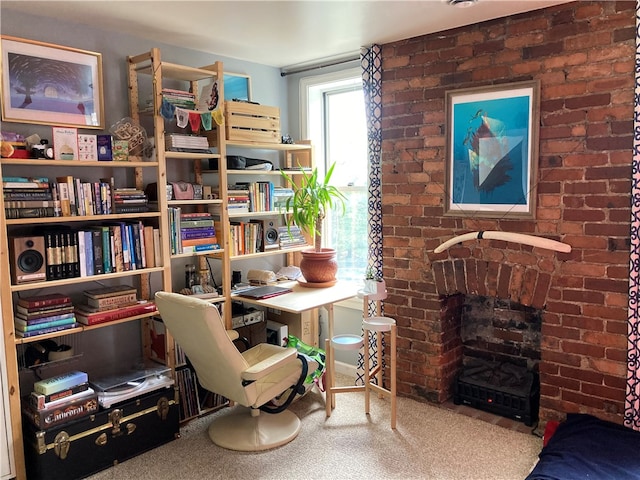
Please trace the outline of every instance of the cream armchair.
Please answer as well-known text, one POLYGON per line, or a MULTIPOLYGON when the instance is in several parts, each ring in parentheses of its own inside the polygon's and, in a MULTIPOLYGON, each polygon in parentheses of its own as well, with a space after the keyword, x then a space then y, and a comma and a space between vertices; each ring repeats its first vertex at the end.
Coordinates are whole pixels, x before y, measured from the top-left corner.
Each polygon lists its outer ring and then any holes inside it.
POLYGON ((194 368, 200 384, 209 391, 222 395, 237 404, 227 413, 217 414, 208 431, 211 439, 215 444, 227 449, 243 451, 260 451, 284 445, 296 437, 300 429, 300 421, 296 415, 286 409, 298 392, 303 393, 302 384, 308 372, 317 368, 316 363, 298 355, 296 349, 267 344, 260 344, 240 353, 225 329, 217 308, 206 301, 175 293, 157 292, 155 298, 157 308, 167 328, 186 354, 194 368), (265 404, 288 390, 290 394, 283 405, 271 408, 265 404), (261 410, 270 413, 260 414, 261 410))

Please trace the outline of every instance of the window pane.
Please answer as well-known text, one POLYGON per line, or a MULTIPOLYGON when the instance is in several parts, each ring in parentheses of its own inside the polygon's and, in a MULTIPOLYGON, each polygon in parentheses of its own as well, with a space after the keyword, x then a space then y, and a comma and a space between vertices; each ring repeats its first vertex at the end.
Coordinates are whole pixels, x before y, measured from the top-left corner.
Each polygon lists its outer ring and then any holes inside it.
POLYGON ((345 214, 341 216, 337 211, 329 213, 326 223, 327 234, 324 240, 326 244, 337 249, 339 267, 338 278, 357 282, 363 278, 367 263, 367 172, 367 141, 363 91, 361 87, 338 91, 329 91, 325 93, 325 136, 326 168, 336 162, 331 184, 339 187, 346 197, 345 206, 345 214))

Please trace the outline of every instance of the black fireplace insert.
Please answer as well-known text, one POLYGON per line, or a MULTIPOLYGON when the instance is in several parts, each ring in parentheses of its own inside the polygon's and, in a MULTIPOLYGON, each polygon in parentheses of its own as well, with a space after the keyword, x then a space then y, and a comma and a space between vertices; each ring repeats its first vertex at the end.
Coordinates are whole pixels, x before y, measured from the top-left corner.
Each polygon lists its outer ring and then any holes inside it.
POLYGON ((472 359, 465 366, 462 372, 456 379, 454 387, 454 404, 463 404, 522 422, 529 426, 533 426, 538 416, 540 390, 538 374, 523 367, 506 362, 495 362, 476 359, 472 359))

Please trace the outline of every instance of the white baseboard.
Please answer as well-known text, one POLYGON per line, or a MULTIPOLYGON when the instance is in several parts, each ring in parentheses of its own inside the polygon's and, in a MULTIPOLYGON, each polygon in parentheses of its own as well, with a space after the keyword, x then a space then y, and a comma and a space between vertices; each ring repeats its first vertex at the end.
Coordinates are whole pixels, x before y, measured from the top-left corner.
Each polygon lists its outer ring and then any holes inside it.
POLYGON ((345 375, 355 378, 356 374, 356 366, 346 363, 338 361, 336 361, 335 364, 335 368, 336 372, 345 375))

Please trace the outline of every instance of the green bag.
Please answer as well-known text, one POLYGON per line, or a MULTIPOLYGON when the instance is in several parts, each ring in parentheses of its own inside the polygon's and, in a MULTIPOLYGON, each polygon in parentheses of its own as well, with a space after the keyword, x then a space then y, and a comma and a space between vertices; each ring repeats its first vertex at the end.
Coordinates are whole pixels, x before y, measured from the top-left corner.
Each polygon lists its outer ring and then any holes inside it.
POLYGON ((324 383, 322 380, 325 372, 326 358, 326 353, 323 349, 309 345, 293 335, 288 335, 287 342, 287 347, 291 347, 296 348, 298 352, 312 359, 317 362, 318 368, 312 372, 309 373, 305 380, 304 385, 307 390, 315 384, 317 384, 321 391, 324 391, 324 383))

